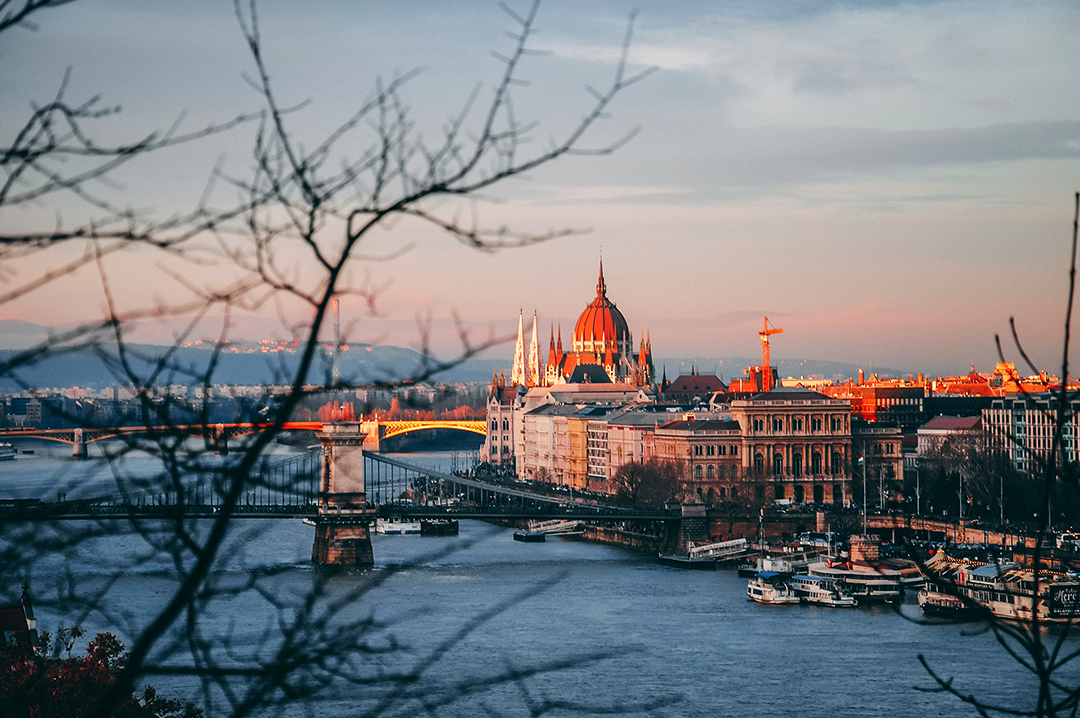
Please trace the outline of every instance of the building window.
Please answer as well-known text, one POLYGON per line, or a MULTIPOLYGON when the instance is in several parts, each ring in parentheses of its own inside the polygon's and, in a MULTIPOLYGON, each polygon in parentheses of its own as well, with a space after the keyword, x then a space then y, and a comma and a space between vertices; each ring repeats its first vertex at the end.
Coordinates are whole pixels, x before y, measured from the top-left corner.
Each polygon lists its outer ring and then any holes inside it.
POLYGON ((732 445, 731 448, 731 452, 730 452, 732 456, 737 456, 738 454, 738 445, 732 445))
POLYGON ((822 465, 821 454, 817 452, 813 452, 811 460, 812 464, 811 470, 813 474, 821 474, 822 470, 822 465))
POLYGON ((754 468, 756 472, 760 473, 764 473, 764 459, 762 454, 758 453, 754 455, 754 468))
POLYGON ((801 454, 795 453, 792 457, 792 462, 791 466, 792 472, 794 476, 802 476, 802 471, 803 463, 801 454))
POLYGON ((503 419, 502 422, 502 429, 505 430, 509 430, 509 423, 508 419, 503 419))
POLYGON ((800 418, 793 418, 792 421, 792 430, 801 432, 803 429, 803 420, 800 418))
POLYGON ((755 432, 764 430, 764 419, 755 418, 752 423, 753 425, 753 429, 755 432))
POLYGON ((698 465, 694 467, 694 475, 696 479, 701 479, 702 477, 702 469, 701 465, 698 465))
POLYGON ((785 487, 782 485, 776 485, 774 489, 774 498, 777 500, 781 500, 785 498, 785 487))
POLYGON ((707 478, 712 479, 714 478, 715 466, 710 464, 707 468, 707 478))
POLYGON ((718 478, 723 479, 725 478, 726 474, 725 466, 723 465, 719 465, 718 468, 718 478))
POLYGON ((783 420, 775 417, 772 421, 772 428, 773 432, 783 432, 783 420))
POLYGON ((726 499, 726 494, 727 492, 726 487, 719 487, 718 492, 720 499, 722 500, 726 499))
POLYGON ((715 452, 715 447, 712 445, 707 445, 706 448, 706 455, 709 456, 713 456, 715 452))
POLYGON ((843 431, 843 418, 832 417, 830 422, 832 431, 835 432, 839 431, 843 431))
POLYGON ((701 456, 702 454, 702 446, 698 445, 694 446, 694 455, 697 456, 701 456))
POLYGON ((721 445, 717 446, 717 451, 718 455, 723 456, 727 455, 726 454, 726 445, 721 445))
POLYGON ((491 422, 490 429, 493 432, 497 431, 498 427, 498 421, 493 419, 491 422))
POLYGON ((814 431, 822 431, 822 420, 819 418, 815 418, 811 420, 811 429, 814 431))
POLYGON ((840 454, 833 452, 831 459, 831 473, 836 474, 842 473, 842 459, 840 454))
POLYGON ((777 475, 783 474, 783 457, 778 453, 774 454, 773 463, 773 473, 777 475))

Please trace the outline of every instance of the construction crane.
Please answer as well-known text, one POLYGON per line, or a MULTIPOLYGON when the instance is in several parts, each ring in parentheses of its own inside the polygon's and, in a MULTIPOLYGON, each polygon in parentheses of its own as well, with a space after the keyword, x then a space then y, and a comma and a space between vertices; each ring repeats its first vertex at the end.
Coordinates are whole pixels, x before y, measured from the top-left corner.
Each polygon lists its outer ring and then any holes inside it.
POLYGON ((770 347, 769 336, 783 332, 782 328, 775 328, 770 329, 767 317, 764 317, 763 331, 758 333, 762 341, 762 391, 767 392, 771 390, 772 386, 772 373, 770 367, 770 347))

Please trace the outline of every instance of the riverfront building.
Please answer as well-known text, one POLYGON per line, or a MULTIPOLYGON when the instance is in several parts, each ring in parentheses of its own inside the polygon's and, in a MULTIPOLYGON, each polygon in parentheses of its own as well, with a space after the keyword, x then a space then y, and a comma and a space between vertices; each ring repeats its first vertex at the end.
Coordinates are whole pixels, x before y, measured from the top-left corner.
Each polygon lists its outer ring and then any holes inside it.
MULTIPOLYGON (((988 448, 1006 454, 1019 472, 1033 475, 1041 472, 1049 456, 1057 425, 1061 397, 1049 391, 1037 394, 1012 396, 994 399, 990 408, 982 412, 982 423, 988 448)), ((1063 426, 1063 460, 1069 464, 1076 462, 1079 446, 1074 420, 1069 418, 1063 426)), ((1067 417, 1075 417, 1080 409, 1080 399, 1072 399, 1067 417)))

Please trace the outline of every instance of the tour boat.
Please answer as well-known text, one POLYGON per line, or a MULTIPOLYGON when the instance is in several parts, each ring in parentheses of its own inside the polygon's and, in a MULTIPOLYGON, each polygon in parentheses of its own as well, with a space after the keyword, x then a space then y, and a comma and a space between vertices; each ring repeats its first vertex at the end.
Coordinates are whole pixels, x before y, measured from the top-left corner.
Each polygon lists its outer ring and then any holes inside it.
POLYGON ((386 535, 419 535, 421 532, 421 525, 420 521, 414 519, 394 518, 380 518, 376 520, 376 533, 386 535))
POLYGON ((16 452, 11 443, 0 443, 0 461, 13 460, 16 458, 16 452))
POLYGON ((832 607, 853 607, 857 605, 855 598, 839 586, 836 580, 819 576, 795 575, 790 579, 790 583, 796 594, 803 602, 832 607))
POLYGON ((789 577, 785 574, 774 572, 760 572, 749 580, 747 590, 748 599, 757 602, 776 605, 781 604, 796 604, 800 602, 800 598, 787 582, 789 577))
POLYGON ((514 541, 529 542, 546 542, 546 534, 539 532, 532 532, 524 530, 515 530, 513 537, 514 541))
POLYGON ((900 598, 903 592, 903 576, 897 571, 884 566, 861 561, 828 561, 813 563, 808 566, 808 575, 834 580, 844 590, 860 603, 867 601, 891 601, 900 598))
POLYGON ((929 616, 954 619, 960 619, 973 616, 977 613, 979 607, 967 605, 963 600, 954 595, 934 590, 928 587, 921 590, 918 595, 918 600, 921 611, 929 616))
POLYGON ((691 543, 686 554, 660 554, 658 560, 663 565, 684 568, 714 570, 721 561, 729 560, 745 552, 747 545, 746 539, 741 538, 728 541, 716 542, 698 546, 691 543))
POLYGON ((957 600, 964 605, 963 597, 981 606, 993 617, 1012 620, 1066 623, 1080 621, 1080 579, 1075 575, 1043 570, 1036 575, 1034 570, 1010 562, 992 563, 953 559, 940 550, 926 563, 927 593, 933 593, 934 584, 950 584, 958 596, 957 600))
POLYGON ((459 522, 455 519, 422 519, 420 522, 420 534, 423 536, 455 536, 459 534, 459 522))

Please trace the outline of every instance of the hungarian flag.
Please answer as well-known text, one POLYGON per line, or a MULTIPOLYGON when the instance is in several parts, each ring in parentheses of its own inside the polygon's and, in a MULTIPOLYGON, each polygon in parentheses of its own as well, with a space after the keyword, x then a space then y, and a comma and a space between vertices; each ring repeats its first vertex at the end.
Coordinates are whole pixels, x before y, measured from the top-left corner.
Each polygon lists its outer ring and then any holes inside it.
POLYGON ((858 460, 858 465, 861 466, 864 464, 864 456, 861 455, 858 460))

